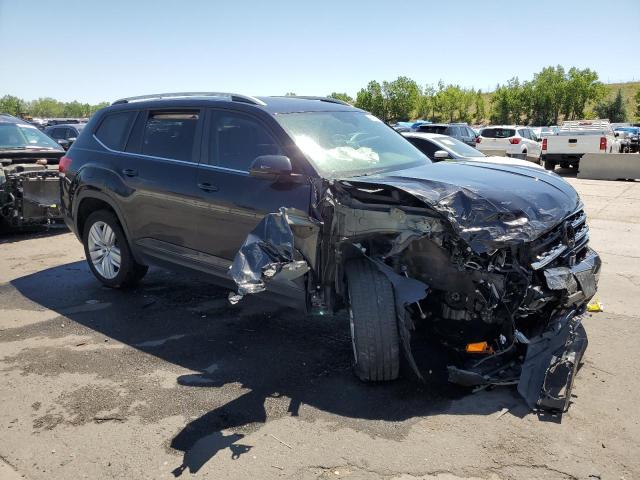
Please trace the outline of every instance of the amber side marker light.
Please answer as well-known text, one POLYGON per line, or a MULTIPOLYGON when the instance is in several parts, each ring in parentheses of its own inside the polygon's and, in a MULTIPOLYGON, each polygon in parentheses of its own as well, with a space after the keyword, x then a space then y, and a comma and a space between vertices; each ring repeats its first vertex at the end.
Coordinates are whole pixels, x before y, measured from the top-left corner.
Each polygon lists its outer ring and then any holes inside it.
POLYGON ((466 352, 468 353, 485 354, 494 353, 492 347, 486 342, 477 342, 475 343, 470 343, 466 345, 466 352))

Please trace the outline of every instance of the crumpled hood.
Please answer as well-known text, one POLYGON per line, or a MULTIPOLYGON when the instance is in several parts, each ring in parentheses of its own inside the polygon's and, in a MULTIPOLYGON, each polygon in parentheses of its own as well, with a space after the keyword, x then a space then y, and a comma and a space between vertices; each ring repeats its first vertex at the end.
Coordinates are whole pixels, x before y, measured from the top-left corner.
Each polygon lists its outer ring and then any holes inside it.
POLYGON ((561 222, 566 217, 582 207, 579 196, 572 186, 555 174, 523 167, 475 162, 440 162, 422 166, 364 177, 354 177, 346 180, 351 184, 386 185, 401 189, 413 195, 447 218, 458 234, 479 254, 508 245, 532 241, 561 222))

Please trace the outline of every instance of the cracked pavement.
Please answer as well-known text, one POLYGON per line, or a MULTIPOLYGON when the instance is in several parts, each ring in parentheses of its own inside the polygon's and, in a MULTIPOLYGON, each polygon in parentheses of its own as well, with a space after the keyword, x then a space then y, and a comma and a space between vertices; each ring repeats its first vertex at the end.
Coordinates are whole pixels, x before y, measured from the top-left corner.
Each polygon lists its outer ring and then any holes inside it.
POLYGON ((226 302, 227 291, 196 277, 153 269, 137 289, 125 293, 100 287, 87 268, 80 243, 66 231, 8 236, 0 239, 0 405, 0 479, 92 478, 363 479, 630 479, 640 477, 640 415, 636 403, 640 390, 636 377, 640 337, 640 183, 569 179, 585 201, 591 229, 591 244, 603 257, 599 296, 607 309, 585 320, 590 344, 575 383, 573 405, 563 417, 531 414, 513 388, 499 388, 474 394, 442 383, 437 374, 424 386, 407 379, 384 385, 365 385, 352 376, 348 324, 343 316, 304 318, 299 313, 250 296, 234 307, 226 302))

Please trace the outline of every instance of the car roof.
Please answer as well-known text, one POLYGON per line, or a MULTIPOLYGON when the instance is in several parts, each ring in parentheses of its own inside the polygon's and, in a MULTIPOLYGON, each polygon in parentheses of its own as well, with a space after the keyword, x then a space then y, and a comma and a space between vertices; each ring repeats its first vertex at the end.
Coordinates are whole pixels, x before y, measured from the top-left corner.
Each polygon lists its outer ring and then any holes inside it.
POLYGON ((273 115, 288 113, 325 111, 363 111, 338 100, 322 97, 288 96, 249 97, 233 94, 200 95, 190 94, 174 94, 176 97, 170 97, 171 94, 159 94, 156 98, 133 97, 116 101, 111 106, 126 105, 136 109, 157 108, 186 107, 207 104, 211 106, 222 105, 242 105, 261 109, 273 115))
POLYGON ((32 124, 23 120, 8 114, 0 114, 0 123, 19 124, 28 125, 32 125, 32 124))
POLYGON ((257 97, 267 105, 261 106, 271 114, 285 113, 322 111, 363 111, 346 103, 338 103, 322 97, 316 98, 308 98, 290 96, 286 97, 257 97))
POLYGON ((402 132, 403 136, 411 138, 422 138, 430 140, 432 139, 436 140, 444 138, 451 138, 450 136, 442 134, 435 133, 419 132, 402 132))
POLYGON ((84 128, 87 124, 87 122, 81 122, 79 123, 63 124, 59 124, 51 125, 46 127, 45 130, 61 127, 65 127, 80 128, 80 129, 84 128))

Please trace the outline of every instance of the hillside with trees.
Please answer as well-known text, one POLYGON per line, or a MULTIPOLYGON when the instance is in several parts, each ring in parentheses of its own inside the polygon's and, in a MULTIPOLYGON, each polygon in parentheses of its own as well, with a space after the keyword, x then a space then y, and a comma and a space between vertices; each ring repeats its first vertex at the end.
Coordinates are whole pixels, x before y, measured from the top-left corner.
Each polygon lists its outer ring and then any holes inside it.
MULTIPOLYGON (((406 121, 420 118, 437 122, 450 122, 461 121, 473 124, 513 124, 548 125, 557 124, 565 119, 592 118, 608 118, 613 122, 640 121, 640 81, 608 85, 601 82, 597 73, 591 69, 565 68, 561 66, 549 66, 535 74, 531 80, 522 80, 515 76, 503 84, 498 84, 492 93, 441 82, 422 86, 411 78, 400 76, 392 81, 371 81, 353 97, 343 92, 333 92, 328 96, 347 102, 372 113, 387 122, 406 121)), ((27 101, 11 95, 0 97, 0 112, 33 117, 88 117, 109 102, 104 102, 94 105, 77 101, 61 102, 49 97, 27 101)), ((286 95, 296 95, 291 91, 286 95)))
POLYGON ((608 117, 613 122, 629 121, 640 118, 640 82, 606 85, 599 81, 598 73, 590 69, 580 69, 573 67, 568 70, 561 66, 543 68, 529 81, 522 81, 517 77, 510 78, 505 84, 498 84, 492 93, 445 83, 441 81, 436 85, 426 85, 422 87, 414 80, 402 76, 391 82, 372 81, 358 92, 355 99, 344 93, 331 93, 332 97, 346 101, 371 112, 387 122, 405 121, 419 118, 439 122, 449 122, 460 121, 478 124, 482 123, 548 125, 557 124, 565 119, 608 117))

